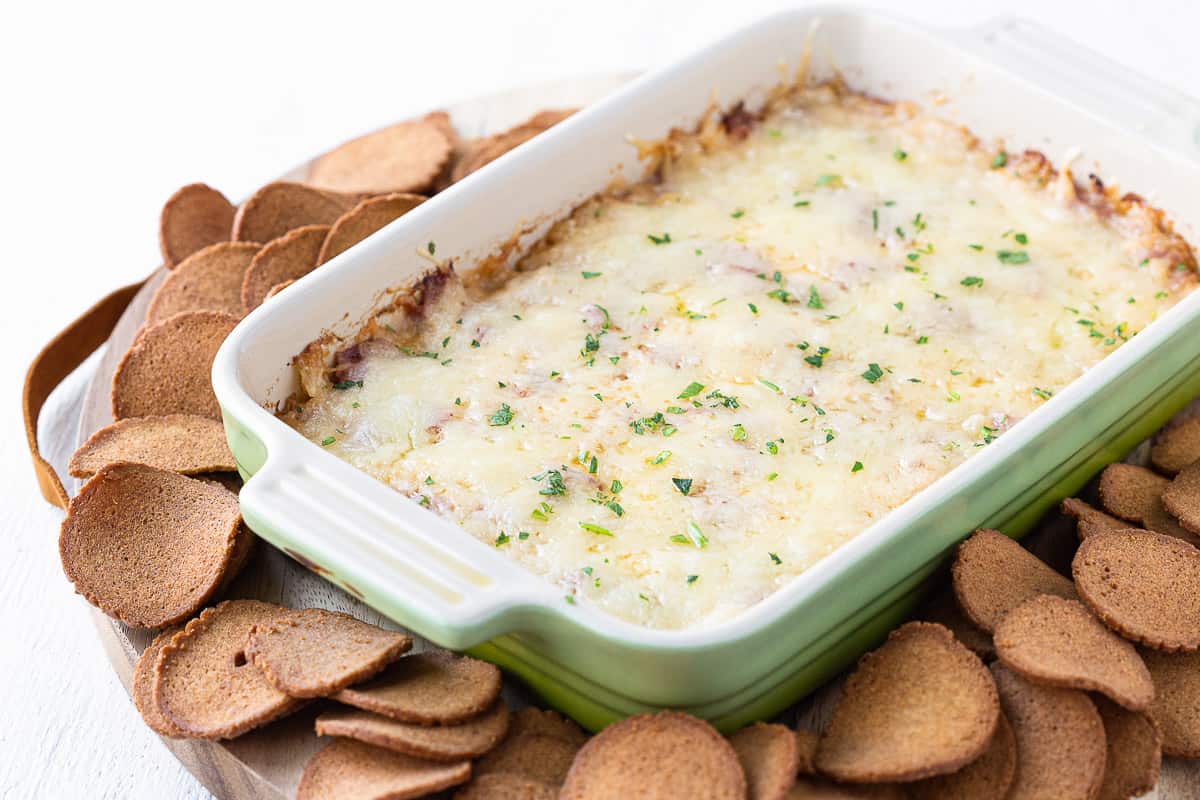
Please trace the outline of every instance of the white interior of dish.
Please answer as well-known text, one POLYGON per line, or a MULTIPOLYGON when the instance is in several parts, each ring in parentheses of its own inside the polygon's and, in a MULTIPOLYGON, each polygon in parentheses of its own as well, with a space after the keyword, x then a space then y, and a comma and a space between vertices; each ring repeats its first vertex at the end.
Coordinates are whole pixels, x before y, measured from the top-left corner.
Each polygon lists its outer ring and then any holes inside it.
MULTIPOLYGON (((1061 167, 1069 153, 1077 153, 1071 169, 1080 177, 1093 170, 1107 182, 1137 192, 1166 211, 1192 243, 1200 226, 1200 163, 1184 155, 1200 121, 1197 105, 1076 52, 1066 52, 1015 21, 967 31, 929 32, 883 17, 833 9, 786 12, 739 32, 670 67, 648 74, 458 184, 321 268, 251 314, 225 343, 214 367, 214 384, 222 404, 263 438, 272 459, 308 463, 380 503, 410 528, 437 530, 438 541, 486 574, 521 575, 519 585, 470 610, 474 618, 515 602, 559 603, 559 592, 458 529, 396 493, 386 499, 375 480, 342 463, 274 418, 269 410, 296 389, 290 359, 307 343, 327 332, 350 336, 393 289, 429 267, 428 244, 435 241, 437 259, 453 258, 458 269, 467 269, 517 232, 533 227, 524 239, 531 242, 553 221, 620 175, 634 180, 643 173, 630 139, 656 140, 675 127, 691 128, 713 99, 724 108, 743 98, 752 107, 798 65, 815 20, 810 79, 821 80, 839 72, 853 88, 886 98, 939 104, 939 114, 969 127, 982 138, 1003 138, 1009 150, 1036 148, 1061 167)), ((698 646, 772 618, 853 561, 867 557, 876 544, 954 491, 972 471, 1029 443, 1039 430, 1140 356, 1171 328, 1200 311, 1198 292, 1065 390, 982 453, 943 478, 781 590, 732 621, 702 630, 649 631, 581 606, 571 609, 575 620, 623 640, 660 645, 698 646)))

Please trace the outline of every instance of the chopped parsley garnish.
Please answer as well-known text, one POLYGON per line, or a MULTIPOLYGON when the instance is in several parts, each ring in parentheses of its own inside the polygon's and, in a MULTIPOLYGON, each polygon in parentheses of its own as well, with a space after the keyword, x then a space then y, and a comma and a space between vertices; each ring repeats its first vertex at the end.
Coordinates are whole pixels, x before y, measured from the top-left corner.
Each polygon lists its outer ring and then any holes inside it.
POLYGON ((648 239, 653 243, 657 245, 661 245, 669 243, 672 241, 669 233, 665 232, 660 236, 656 236, 653 234, 648 234, 648 239))
POLYGON ((328 446, 334 443, 337 439, 333 436, 326 436, 321 442, 321 446, 328 446))
POLYGON ((810 288, 807 306, 814 309, 823 309, 824 307, 823 303, 815 286, 810 286, 810 288))
POLYGON ((682 495, 688 496, 694 479, 688 478, 671 478, 672 482, 682 495))
POLYGON ((699 549, 704 549, 709 542, 695 522, 689 521, 687 524, 687 535, 690 541, 699 549))
POLYGON ((1028 243, 1028 238, 1026 234, 1022 232, 1019 232, 1014 235, 1014 240, 1020 244, 1024 245, 1028 243))
POLYGON ((853 465, 851 469, 851 473, 856 473, 864 469, 862 462, 856 460, 853 465))
POLYGON ((624 509, 620 504, 614 500, 609 500, 603 504, 608 508, 618 517, 624 516, 624 509))
POLYGON ((1033 387, 1032 392, 1033 394, 1043 400, 1049 400, 1053 393, 1052 391, 1047 390, 1037 387, 1033 387))
POLYGON ((496 538, 495 542, 495 546, 498 547, 508 543, 511 539, 506 533, 503 532, 496 538))
POLYGON ((758 310, 757 306, 753 303, 747 303, 748 307, 751 312, 756 315, 758 314, 758 310))
POLYGON ((431 255, 435 254, 436 249, 436 245, 434 241, 429 241, 427 245, 427 252, 431 255))
POLYGON ((869 383, 874 384, 878 382, 884 375, 883 371, 878 364, 872 362, 869 365, 867 370, 861 376, 869 383))
POLYGON ((610 530, 602 526, 593 523, 585 522, 579 522, 578 524, 580 528, 591 533, 611 537, 613 535, 610 530))
POLYGON ((994 156, 991 162, 991 166, 996 169, 1004 167, 1007 163, 1007 153, 1002 150, 994 156))
POLYGON ((765 387, 776 393, 781 393, 782 391, 778 385, 766 379, 759 377, 758 382, 765 387))
POLYGON ((777 455, 779 451, 778 443, 772 439, 765 444, 765 450, 772 455, 777 455))
POLYGON ((489 416, 489 426, 505 426, 511 423, 514 413, 508 404, 502 403, 498 410, 489 416))
POLYGON ((777 565, 781 565, 782 561, 776 553, 772 552, 767 552, 772 562, 777 565))
POLYGON ((734 441, 744 441, 748 438, 748 434, 741 423, 738 423, 731 427, 731 439, 734 441))
POLYGON ((1027 252, 1022 250, 1015 251, 1005 250, 999 250, 996 254, 999 261, 1005 264, 1023 264, 1029 262, 1029 256, 1027 252))
POLYGON ((546 496, 566 495, 566 489, 562 474, 559 470, 548 469, 530 478, 535 481, 540 481, 545 480, 548 484, 539 490, 539 494, 546 496))
POLYGON ((587 271, 582 271, 581 274, 584 279, 592 279, 600 276, 604 273, 599 272, 587 271))
POLYGON ((825 355, 829 352, 829 348, 823 346, 818 348, 816 353, 805 357, 804 361, 813 366, 819 368, 823 366, 823 360, 825 355))
POLYGON ((893 152, 893 156, 895 160, 901 162, 907 160, 907 153, 903 150, 898 148, 893 152))
POLYGON ((781 288, 777 288, 767 293, 767 296, 773 299, 777 299, 786 304, 790 302, 791 298, 791 293, 781 288))
MULTIPOLYGON (((740 407, 740 402, 736 396, 726 395, 719 390, 715 390, 706 395, 705 399, 713 399, 718 401, 718 404, 730 409, 736 409, 740 407)), ((699 405, 696 401, 692 402, 699 405)))
POLYGON ((574 595, 564 595, 564 601, 569 604, 574 605, 576 601, 574 595))
POLYGON ((617 479, 613 479, 611 483, 610 488, 610 492, 615 495, 620 493, 623 489, 623 485, 621 481, 617 479))
POLYGON ((984 249, 982 244, 968 244, 967 246, 971 249, 977 251, 981 251, 984 249))
POLYGON ((807 207, 811 205, 811 201, 805 200, 799 200, 801 201, 796 201, 793 205, 798 208, 807 207))
POLYGON ((661 450, 649 463, 653 465, 660 465, 670 458, 672 451, 668 450, 661 450))
POLYGON ((528 531, 520 531, 518 534, 518 539, 523 541, 529 538, 530 534, 528 531))
POLYGON ((357 387, 360 388, 364 385, 362 380, 345 380, 333 384, 333 388, 339 390, 346 390, 357 387))
POLYGON ((745 213, 745 209, 740 208, 732 212, 730 216, 735 219, 741 218, 745 213))
POLYGON ((843 182, 841 176, 836 174, 822 174, 816 179, 815 184, 816 187, 822 187, 827 186, 836 187, 841 186, 843 182))
POLYGON ((687 399, 696 396, 705 388, 704 385, 696 382, 692 382, 676 397, 679 399, 687 399))
POLYGON ((916 343, 920 345, 928 344, 929 338, 927 335, 922 335, 917 338, 916 343))
POLYGON ((982 286, 984 283, 984 278, 977 276, 968 276, 960 281, 961 286, 969 287, 982 286))
MULTIPOLYGON (((543 502, 531 512, 531 517, 544 522, 549 520, 548 514, 553 513, 553 509, 547 502, 543 502)), ((547 494, 543 490, 542 494, 547 494)), ((565 493, 565 490, 561 493, 565 493)))
POLYGON ((691 574, 686 577, 686 581, 688 585, 690 585, 697 581, 700 576, 695 574, 691 574))

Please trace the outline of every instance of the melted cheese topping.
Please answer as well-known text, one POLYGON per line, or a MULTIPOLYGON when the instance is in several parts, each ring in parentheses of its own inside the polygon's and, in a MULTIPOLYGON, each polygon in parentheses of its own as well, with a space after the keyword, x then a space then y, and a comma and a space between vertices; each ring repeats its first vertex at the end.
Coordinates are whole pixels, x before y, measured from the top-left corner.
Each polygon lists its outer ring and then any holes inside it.
POLYGON ((406 346, 372 347, 343 386, 322 391, 286 418, 309 438, 466 529, 559 587, 567 598, 648 627, 676 628, 722 621, 764 598, 985 446, 1155 318, 1193 286, 1191 280, 1171 280, 1168 259, 1148 257, 1139 231, 1119 214, 1100 214, 1057 186, 1022 176, 966 133, 897 108, 810 90, 787 100, 744 139, 707 147, 686 141, 661 184, 591 201, 560 225, 504 286, 468 303, 450 291, 406 346))

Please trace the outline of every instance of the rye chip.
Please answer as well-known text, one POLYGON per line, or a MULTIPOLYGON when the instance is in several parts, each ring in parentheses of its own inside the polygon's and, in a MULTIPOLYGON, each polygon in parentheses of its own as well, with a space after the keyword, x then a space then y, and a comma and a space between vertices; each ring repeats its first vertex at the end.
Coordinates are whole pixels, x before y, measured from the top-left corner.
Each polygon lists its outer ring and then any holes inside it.
POLYGON ((264 243, 270 242, 297 228, 312 225, 329 225, 358 202, 359 196, 327 191, 295 182, 278 181, 265 185, 253 194, 238 210, 233 225, 233 240, 264 243))
POLYGON ((469 779, 471 770, 470 762, 434 763, 348 739, 335 739, 315 754, 305 766, 296 795, 296 800, 408 800, 426 796, 463 783, 469 779))
POLYGON ((460 180, 572 115, 578 109, 543 110, 522 123, 506 131, 476 140, 465 145, 461 157, 455 165, 451 177, 453 183, 460 180))
POLYGON ((1061 508, 1062 512, 1076 520, 1078 537, 1081 541, 1089 536, 1101 533, 1129 529, 1129 524, 1125 521, 1097 509, 1079 498, 1067 498, 1062 501, 1061 508))
POLYGON ((494 749, 476 763, 476 774, 481 777, 490 774, 512 774, 558 788, 564 781, 581 745, 567 742, 557 737, 533 733, 516 734, 510 729, 509 735, 494 749))
POLYGON ((237 317, 217 312, 202 311, 178 314, 145 328, 119 362, 112 383, 112 413, 115 420, 175 414, 191 414, 220 420, 220 409, 211 385, 210 375, 213 361, 220 345, 237 324, 237 317))
POLYGON ((1043 686, 1027 681, 1000 663, 994 663, 991 668, 999 691, 1004 714, 1012 725, 1017 745, 1017 765, 1009 798, 1057 798, 1061 800, 1091 800, 1096 797, 1103 779, 1106 759, 1106 744, 1103 724, 1095 706, 1085 693, 1076 690, 1043 686))
POLYGON ((326 712, 317 718, 316 731, 318 735, 347 737, 420 758, 438 761, 454 761, 479 757, 491 750, 503 739, 508 727, 508 708, 503 702, 499 701, 483 714, 456 725, 433 726, 402 722, 358 709, 349 708, 326 712))
POLYGON ((1200 551, 1178 539, 1153 532, 1130 530, 1091 537, 1081 544, 1072 564, 1072 570, 1080 597, 1103 622, 1124 637, 1156 649, 1171 651, 1200 649, 1200 551))
POLYGON ((266 244, 250 263, 240 287, 240 305, 243 313, 248 313, 259 306, 281 284, 290 283, 305 276, 317 266, 319 253, 330 228, 328 224, 301 226, 266 244))
POLYGON ((711 725, 688 714, 672 711, 633 716, 610 725, 591 739, 577 754, 560 793, 560 800, 621 800, 632 797, 654 800, 687 797, 703 797, 712 800, 744 800, 747 790, 746 778, 734 749, 711 725))
POLYGON ((353 683, 370 678, 409 649, 413 641, 406 634, 383 629, 360 621, 348 615, 317 608, 307 608, 288 612, 256 626, 250 634, 245 653, 276 688, 292 697, 308 698, 328 696, 353 683))
POLYGON ((845 684, 817 749, 816 764, 818 771, 840 781, 874 783, 915 780, 953 772, 982 755, 994 734, 999 714, 997 691, 991 676, 978 657, 957 641, 946 627, 930 623, 910 622, 892 632, 883 646, 863 656, 845 684))
POLYGON ((1124 707, 1135 711, 1147 709, 1154 697, 1154 687, 1149 672, 1133 645, 1113 633, 1080 602, 1047 595, 1041 595, 1023 603, 1004 617, 994 633, 998 658, 1010 669, 1035 683, 1098 692, 1124 707))
MULTIPOLYGON (((333 700, 402 721, 423 724, 451 724, 463 721, 482 713, 495 703, 500 694, 502 679, 498 668, 486 662, 440 650, 430 650, 401 658, 369 682, 348 687, 335 694, 333 700)), ((537 725, 569 731, 574 724, 563 719, 560 726, 549 719, 540 721, 537 725)), ((529 719, 529 712, 523 711, 516 715, 523 720, 529 719)), ((554 712, 541 712, 550 716, 554 712)))
POLYGON ((1026 600, 1043 593, 1071 599, 1075 597, 1075 590, 1070 581, 1049 567, 1015 541, 995 530, 980 529, 959 546, 952 568, 952 582, 955 595, 963 612, 976 626, 991 633, 1005 614, 1026 600))
POLYGON ((1105 468, 1101 474, 1099 485, 1099 499, 1107 512, 1125 520, 1142 524, 1148 511, 1158 499, 1167 485, 1169 481, 1144 467, 1123 463, 1114 463, 1105 468))
POLYGON ((1128 710, 1101 697, 1093 697, 1103 723, 1106 741, 1106 766, 1098 800, 1122 800, 1148 793, 1157 783, 1161 765, 1162 749, 1162 736, 1155 722, 1146 713, 1128 710))
POLYGON ((1142 648, 1141 654, 1152 676, 1157 691, 1148 713, 1161 730, 1163 751, 1165 755, 1193 759, 1200 758, 1200 651, 1181 653, 1167 653, 1142 648))
POLYGON ((956 772, 919 781, 908 785, 909 800, 943 800, 950 797, 959 800, 1005 800, 1015 775, 1017 760, 1017 749, 1015 736, 1006 717, 1002 713, 999 718, 997 728, 987 748, 982 755, 956 772))
POLYGON ((1162 502, 1166 511, 1176 518, 1182 527, 1193 533, 1200 532, 1200 462, 1185 466, 1166 487, 1162 494, 1162 502))
POLYGON ((237 498, 224 489, 185 476, 139 464, 116 462, 103 466, 70 502, 60 533, 59 548, 64 573, 86 599, 112 617, 135 627, 158 628, 184 620, 204 605, 237 568, 242 537, 251 536, 242 525, 237 498))
POLYGON ((342 216, 333 224, 324 241, 317 259, 318 264, 324 263, 370 236, 423 202, 426 198, 420 195, 403 193, 394 193, 364 200, 342 216))
POLYGON ((439 123, 427 117, 399 123, 347 142, 319 158, 310 166, 307 180, 314 186, 338 192, 372 195, 394 193, 419 193, 429 188, 451 155, 451 143, 439 123))
POLYGON ((153 686, 157 661, 162 648, 167 643, 182 629, 179 625, 160 632, 141 653, 135 665, 130 688, 134 704, 146 725, 160 735, 172 738, 185 738, 188 734, 176 726, 161 712, 153 698, 153 686))
POLYGON ((151 324, 179 313, 195 311, 215 311, 241 317, 241 288, 244 277, 253 257, 260 251, 260 244, 249 242, 222 242, 205 248, 193 254, 177 265, 168 275, 156 291, 147 309, 146 320, 151 324))
POLYGON ((277 690, 245 655, 246 641, 253 626, 268 623, 287 610, 273 604, 252 600, 230 600, 208 609, 192 620, 162 648, 156 665, 153 697, 160 710, 172 723, 192 737, 208 739, 230 739, 271 722, 299 708, 302 702, 277 690))
POLYGON ((795 732, 783 725, 759 722, 743 728, 727 737, 737 754, 746 776, 749 800, 783 800, 795 782, 800 766, 799 744, 795 732))
POLYGON ((220 192, 202 183, 193 183, 180 188, 165 203, 160 215, 159 228, 159 241, 164 264, 170 269, 197 251, 219 242, 229 241, 236 209, 220 192))
POLYGON ((185 475, 236 470, 236 463, 229 449, 222 423, 209 417, 181 414, 156 417, 127 418, 104 427, 92 435, 71 457, 68 470, 73 477, 88 478, 106 464, 118 461, 137 463, 185 475))
POLYGON ((454 800, 558 800, 558 787, 516 774, 496 772, 477 776, 453 795, 454 800))
POLYGON ((1169 424, 1155 435, 1150 453, 1151 464, 1160 471, 1172 476, 1193 462, 1200 459, 1200 416, 1169 424))

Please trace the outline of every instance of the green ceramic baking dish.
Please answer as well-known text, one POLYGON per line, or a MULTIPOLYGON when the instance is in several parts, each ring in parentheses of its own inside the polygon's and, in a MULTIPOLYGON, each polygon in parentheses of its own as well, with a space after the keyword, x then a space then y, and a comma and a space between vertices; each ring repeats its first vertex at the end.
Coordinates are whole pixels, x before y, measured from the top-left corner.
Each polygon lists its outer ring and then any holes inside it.
POLYGON ((1197 105, 1014 20, 975 29, 930 32, 879 15, 825 7, 775 15, 631 84, 445 192, 350 250, 248 316, 228 338, 214 363, 213 378, 231 446, 247 482, 240 496, 245 520, 259 535, 392 619, 443 646, 470 651, 515 673, 556 706, 593 730, 621 716, 663 706, 684 708, 727 729, 781 710, 855 659, 911 611, 923 582, 967 533, 985 525, 1019 536, 1046 510, 1157 428, 1200 391, 1200 294, 1190 296, 985 449, 774 594, 730 621, 703 628, 664 631, 641 628, 581 605, 568 605, 558 590, 471 536, 304 439, 271 413, 297 386, 290 359, 324 332, 351 333, 397 288, 429 264, 417 251, 436 240, 437 253, 468 269, 521 229, 526 244, 575 204, 605 187, 617 172, 636 177, 639 167, 628 137, 659 139, 672 127, 694 125, 711 100, 759 102, 778 81, 780 61, 796 65, 817 20, 810 73, 818 78, 839 71, 854 88, 897 99, 949 98, 942 113, 984 134, 1053 152, 1075 146, 1106 175, 1125 175, 1170 214, 1189 239, 1200 217, 1197 105))

